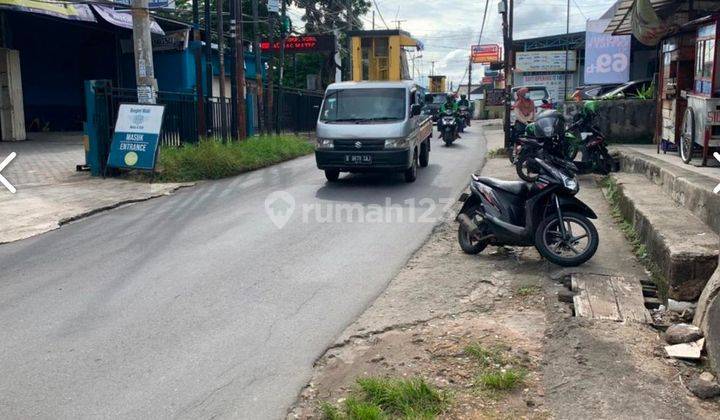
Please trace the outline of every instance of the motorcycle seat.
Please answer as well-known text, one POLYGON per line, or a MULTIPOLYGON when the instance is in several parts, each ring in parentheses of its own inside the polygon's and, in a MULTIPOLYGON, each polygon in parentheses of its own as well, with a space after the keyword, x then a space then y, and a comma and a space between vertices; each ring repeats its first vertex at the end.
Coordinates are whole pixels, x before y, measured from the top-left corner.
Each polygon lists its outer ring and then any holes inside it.
POLYGON ((478 181, 489 186, 508 192, 512 194, 520 196, 525 195, 529 191, 529 187, 527 182, 521 181, 510 181, 500 180, 495 178, 485 177, 479 177, 478 181))

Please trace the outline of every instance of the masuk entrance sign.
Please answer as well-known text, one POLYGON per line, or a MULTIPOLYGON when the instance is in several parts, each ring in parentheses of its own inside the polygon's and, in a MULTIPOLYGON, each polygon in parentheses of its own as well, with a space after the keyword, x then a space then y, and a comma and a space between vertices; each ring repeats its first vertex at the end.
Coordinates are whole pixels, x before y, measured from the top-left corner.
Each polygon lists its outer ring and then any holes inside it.
POLYGON ((144 104, 121 104, 119 110, 108 160, 108 166, 117 168, 154 170, 164 111, 164 105, 144 104))

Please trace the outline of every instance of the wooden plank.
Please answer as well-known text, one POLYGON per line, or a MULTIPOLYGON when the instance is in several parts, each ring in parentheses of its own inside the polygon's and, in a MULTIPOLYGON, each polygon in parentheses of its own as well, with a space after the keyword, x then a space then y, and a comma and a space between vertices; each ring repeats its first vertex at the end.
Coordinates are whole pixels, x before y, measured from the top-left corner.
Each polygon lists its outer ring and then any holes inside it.
POLYGON ((587 291, 585 290, 580 290, 573 298, 573 303, 575 310, 575 316, 580 317, 590 318, 594 318, 587 291))
POLYGON ((591 305, 594 318, 599 319, 621 321, 622 317, 618 307, 614 289, 610 280, 610 276, 597 275, 596 274, 582 276, 580 280, 581 287, 588 291, 590 304, 591 305))
POLYGON ((611 276, 610 281, 614 289, 617 305, 620 313, 623 320, 632 322, 647 323, 652 323, 653 321, 649 312, 645 307, 642 287, 639 281, 635 278, 628 278, 621 276, 611 276))

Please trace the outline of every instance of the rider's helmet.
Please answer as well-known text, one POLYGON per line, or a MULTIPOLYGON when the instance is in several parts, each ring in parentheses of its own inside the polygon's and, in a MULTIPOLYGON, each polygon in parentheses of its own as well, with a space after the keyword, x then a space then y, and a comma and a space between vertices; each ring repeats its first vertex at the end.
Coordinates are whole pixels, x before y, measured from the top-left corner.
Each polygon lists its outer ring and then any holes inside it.
POLYGON ((446 97, 446 101, 449 102, 454 101, 455 98, 453 94, 452 93, 448 93, 446 97))
POLYGON ((593 100, 589 101, 586 101, 583 107, 583 111, 587 114, 592 115, 598 112, 599 104, 597 101, 591 101, 593 100))
POLYGON ((464 99, 462 100, 466 99, 467 95, 463 94, 461 94, 461 99, 464 99))

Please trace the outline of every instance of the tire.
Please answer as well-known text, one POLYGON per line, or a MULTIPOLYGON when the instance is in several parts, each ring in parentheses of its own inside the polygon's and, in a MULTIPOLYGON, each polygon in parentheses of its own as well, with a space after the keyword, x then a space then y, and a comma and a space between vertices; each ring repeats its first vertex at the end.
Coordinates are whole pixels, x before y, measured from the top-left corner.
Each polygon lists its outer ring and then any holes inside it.
POLYGON ((452 132, 443 132, 443 141, 445 142, 446 146, 450 146, 453 142, 454 141, 453 134, 452 132))
POLYGON ((468 254, 473 255, 477 254, 481 252, 486 248, 490 241, 489 239, 474 242, 469 233, 463 226, 464 225, 460 224, 458 230, 458 242, 460 246, 464 253, 468 254))
POLYGON ((583 226, 587 240, 587 245, 583 251, 571 257, 565 257, 560 255, 552 250, 547 242, 546 237, 555 235, 549 235, 553 231, 553 226, 557 226, 557 222, 558 218, 556 214, 548 217, 542 220, 535 233, 535 246, 538 251, 544 258, 553 263, 565 267, 573 267, 582 264, 592 258, 597 250, 599 243, 599 238, 597 230, 590 220, 580 214, 572 212, 563 212, 563 221, 571 221, 583 226))
POLYGON ((516 172, 519 177, 523 180, 529 182, 533 182, 537 180, 539 176, 539 173, 531 172, 536 164, 532 160, 534 156, 521 154, 521 155, 517 157, 515 162, 516 172))
POLYGON ((414 182, 417 178, 418 156, 417 150, 416 152, 415 150, 410 168, 406 169, 404 173, 405 182, 410 183, 414 182))
POLYGON ((339 178, 340 172, 336 170, 325 170, 324 172, 326 178, 328 182, 337 182, 339 178))
POLYGON ((421 143, 419 159, 419 166, 424 168, 428 166, 429 164, 429 156, 430 152, 429 141, 428 141, 421 143))
POLYGON ((691 107, 687 107, 683 119, 682 131, 678 151, 682 161, 686 164, 690 164, 692 159, 694 143, 696 136, 696 130, 694 116, 694 111, 691 107))

